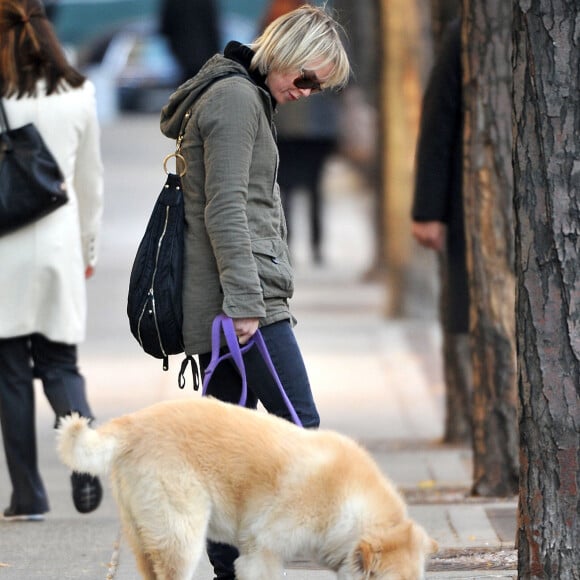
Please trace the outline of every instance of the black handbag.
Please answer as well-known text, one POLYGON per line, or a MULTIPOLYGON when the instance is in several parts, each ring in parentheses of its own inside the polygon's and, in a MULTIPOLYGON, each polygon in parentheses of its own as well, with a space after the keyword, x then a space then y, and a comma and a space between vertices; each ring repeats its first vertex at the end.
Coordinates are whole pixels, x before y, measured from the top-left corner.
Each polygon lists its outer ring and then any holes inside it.
POLYGON ((31 123, 15 129, 10 129, 2 101, 0 102, 0 235, 6 234, 43 217, 65 204, 68 200, 65 179, 56 161, 35 126, 31 123))

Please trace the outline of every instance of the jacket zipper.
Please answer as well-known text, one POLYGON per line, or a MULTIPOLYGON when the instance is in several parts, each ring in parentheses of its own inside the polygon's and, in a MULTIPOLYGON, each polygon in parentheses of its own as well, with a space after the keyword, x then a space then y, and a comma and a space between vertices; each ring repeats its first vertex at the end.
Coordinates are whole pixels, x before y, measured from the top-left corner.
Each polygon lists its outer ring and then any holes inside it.
MULTIPOLYGON (((151 280, 151 285, 147 295, 150 296, 151 310, 150 314, 153 316, 159 345, 165 359, 167 356, 160 333, 157 319, 155 303, 154 286, 157 270, 160 252, 166 232, 169 216, 170 206, 166 206, 165 219, 162 232, 159 239, 157 249, 155 261, 155 265, 151 280)), ((142 346, 142 341, 140 333, 141 321, 147 308, 147 302, 146 302, 139 318, 139 340, 142 346)))

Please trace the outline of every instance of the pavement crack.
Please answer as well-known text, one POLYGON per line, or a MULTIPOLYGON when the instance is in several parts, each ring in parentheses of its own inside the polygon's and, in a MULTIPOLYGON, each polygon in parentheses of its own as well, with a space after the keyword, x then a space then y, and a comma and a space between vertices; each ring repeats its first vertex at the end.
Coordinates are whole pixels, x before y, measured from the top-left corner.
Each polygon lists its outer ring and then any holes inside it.
POLYGON ((114 580, 119 566, 120 550, 122 533, 120 530, 113 545, 113 551, 107 567, 107 574, 104 580, 114 580))

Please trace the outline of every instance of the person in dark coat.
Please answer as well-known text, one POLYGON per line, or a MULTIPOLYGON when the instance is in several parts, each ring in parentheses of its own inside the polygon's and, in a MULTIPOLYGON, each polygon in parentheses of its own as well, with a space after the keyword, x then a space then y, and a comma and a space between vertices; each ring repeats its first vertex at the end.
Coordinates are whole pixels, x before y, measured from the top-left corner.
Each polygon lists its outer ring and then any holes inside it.
POLYGON ((468 442, 471 437, 471 417, 472 371, 470 359, 469 322, 469 295, 464 224, 462 174, 463 121, 460 19, 455 19, 447 28, 439 55, 432 71, 424 97, 417 155, 416 178, 412 218, 412 233, 419 243, 438 252, 441 278, 440 316, 443 332, 443 348, 444 370, 447 396, 444 441, 451 443, 468 442))
POLYGON ((46 15, 49 20, 54 24, 55 23, 58 10, 58 6, 59 0, 44 0, 44 6, 46 15))
POLYGON ((434 65, 423 100, 422 114, 417 152, 415 189, 412 210, 412 233, 419 243, 438 252, 445 252, 447 265, 445 275, 449 294, 442 322, 446 331, 453 333, 467 333, 469 329, 469 299, 466 261, 462 185, 462 141, 463 127, 460 20, 456 19, 450 24, 443 40, 440 54, 434 65))
POLYGON ((280 164, 278 176, 287 223, 289 241, 293 235, 295 222, 293 203, 295 190, 304 187, 308 195, 309 205, 309 239, 312 258, 316 264, 322 264, 324 260, 322 249, 324 232, 322 179, 325 165, 330 157, 336 152, 338 136, 338 95, 330 93, 322 93, 309 99, 290 104, 287 108, 280 111, 276 118, 280 164))
POLYGON ((163 0, 161 4, 160 19, 160 31, 167 39, 173 53, 182 70, 182 83, 194 76, 208 59, 220 50, 218 11, 215 0, 163 0))

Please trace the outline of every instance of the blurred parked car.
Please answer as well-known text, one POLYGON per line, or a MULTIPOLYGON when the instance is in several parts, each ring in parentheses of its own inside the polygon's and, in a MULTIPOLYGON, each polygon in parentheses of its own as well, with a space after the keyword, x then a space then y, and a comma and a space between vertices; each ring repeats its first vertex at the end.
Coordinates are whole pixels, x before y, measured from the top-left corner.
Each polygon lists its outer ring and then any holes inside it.
POLYGON ((97 99, 103 107, 111 107, 123 111, 148 112, 159 112, 180 81, 180 69, 172 54, 165 38, 158 32, 156 23, 152 20, 139 20, 116 27, 98 37, 79 51, 78 66, 97 85, 97 99))
MULTIPOLYGON (((118 110, 151 113, 158 113, 181 80, 179 66, 172 53, 166 39, 158 30, 154 0, 109 0, 110 9, 102 11, 102 0, 58 0, 57 28, 74 55, 74 62, 96 84, 99 115, 103 121, 113 119, 118 110), (143 15, 137 19, 131 17, 139 7, 143 15), (95 30, 106 30, 90 36, 91 24, 95 30), (81 42, 82 37, 90 39, 86 45, 81 42)), ((219 0, 220 14, 220 35, 223 46, 232 39, 247 43, 254 39, 256 23, 265 5, 267 0, 219 0)))
MULTIPOLYGON (((75 49, 84 45, 87 39, 91 39, 109 29, 112 25, 137 19, 148 18, 154 19, 158 16, 159 0, 45 0, 56 7, 55 24, 59 38, 62 43, 75 49)), ((226 42, 233 39, 245 42, 252 40, 256 23, 262 15, 269 0, 217 0, 217 5, 222 21, 222 39, 226 42), (231 31, 236 33, 231 37, 231 31)))
POLYGON ((112 26, 144 18, 156 19, 158 0, 43 0, 51 4, 53 20, 59 37, 62 43, 75 49, 85 45, 87 41, 111 29, 112 26))

